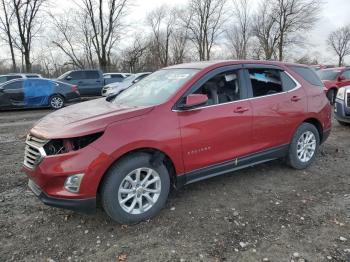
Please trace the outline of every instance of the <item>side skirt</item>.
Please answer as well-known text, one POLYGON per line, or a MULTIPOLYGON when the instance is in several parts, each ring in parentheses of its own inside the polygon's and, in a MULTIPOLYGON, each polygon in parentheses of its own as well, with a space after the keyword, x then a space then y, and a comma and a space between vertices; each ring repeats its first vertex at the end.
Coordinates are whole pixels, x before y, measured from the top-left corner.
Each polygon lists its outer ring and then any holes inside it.
POLYGON ((183 175, 177 176, 177 180, 176 187, 180 188, 185 185, 220 175, 249 167, 280 158, 287 156, 289 148, 289 144, 280 146, 257 153, 248 156, 242 157, 227 161, 207 167, 192 171, 183 175))

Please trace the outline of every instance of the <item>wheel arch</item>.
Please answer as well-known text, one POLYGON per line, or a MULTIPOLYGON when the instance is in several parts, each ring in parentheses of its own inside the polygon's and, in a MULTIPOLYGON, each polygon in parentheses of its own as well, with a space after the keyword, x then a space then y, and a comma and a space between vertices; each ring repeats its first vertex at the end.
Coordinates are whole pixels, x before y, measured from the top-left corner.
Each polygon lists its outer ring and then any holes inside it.
POLYGON ((308 123, 314 125, 318 131, 319 135, 320 141, 323 141, 323 128, 321 122, 316 118, 310 117, 312 118, 308 118, 303 121, 303 123, 308 123))
POLYGON ((97 189, 97 193, 100 193, 100 189, 105 177, 108 172, 112 167, 114 165, 123 159, 130 156, 130 155, 138 153, 146 153, 150 155, 151 155, 151 164, 154 165, 158 165, 163 162, 169 172, 171 183, 176 186, 176 171, 174 163, 170 157, 164 152, 156 148, 146 147, 144 148, 140 148, 134 149, 125 153, 114 160, 109 166, 101 178, 97 189))

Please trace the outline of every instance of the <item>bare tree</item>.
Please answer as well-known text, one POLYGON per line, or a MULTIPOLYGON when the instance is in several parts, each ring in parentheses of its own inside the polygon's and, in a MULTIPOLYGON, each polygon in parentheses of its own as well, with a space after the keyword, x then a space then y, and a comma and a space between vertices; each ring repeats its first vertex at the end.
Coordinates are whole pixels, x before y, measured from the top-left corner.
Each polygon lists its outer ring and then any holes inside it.
POLYGON ((334 31, 328 36, 327 43, 331 48, 338 56, 338 65, 341 66, 343 65, 345 57, 350 54, 350 26, 344 26, 334 31))
POLYGON ((145 65, 145 61, 142 60, 142 57, 145 56, 146 51, 147 53, 148 44, 145 40, 140 37, 136 37, 133 42, 132 46, 124 50, 122 57, 123 57, 123 63, 127 66, 127 70, 131 73, 133 73, 138 72, 138 71, 143 69, 145 65))
POLYGON ((33 39, 36 35, 41 27, 41 23, 40 19, 39 12, 42 8, 44 4, 48 0, 12 0, 12 3, 14 11, 14 15, 17 26, 16 31, 18 35, 19 40, 15 42, 16 47, 20 50, 24 58, 25 64, 25 70, 30 73, 32 64, 31 61, 31 51, 33 39))
POLYGON ((8 1, 2 0, 1 1, 2 8, 2 12, 0 15, 0 31, 2 31, 5 35, 4 40, 5 38, 5 42, 9 45, 10 52, 11 54, 12 66, 12 72, 16 72, 17 68, 16 63, 14 51, 14 46, 12 32, 12 24, 14 16, 14 13, 11 5, 8 1))
POLYGON ((106 72, 111 64, 111 54, 115 45, 120 38, 123 27, 123 19, 126 12, 128 0, 108 0, 104 1, 100 0, 80 0, 80 8, 85 16, 88 18, 89 26, 85 29, 91 29, 89 37, 90 37, 93 48, 98 60, 100 68, 106 72))
POLYGON ((318 14, 320 13, 320 9, 323 1, 315 0, 272 0, 273 7, 272 10, 274 18, 278 26, 279 31, 278 52, 278 57, 281 62, 284 57, 284 49, 289 43, 293 42, 293 38, 296 35, 301 36, 301 32, 302 33, 312 28, 318 18, 318 14))
POLYGON ((163 5, 149 13, 147 17, 147 22, 152 30, 152 37, 153 47, 155 52, 155 57, 159 59, 158 67, 164 67, 168 65, 170 60, 170 41, 173 33, 175 21, 175 16, 173 10, 169 10, 168 6, 163 5))
POLYGON ((252 22, 252 18, 249 5, 249 0, 233 0, 234 10, 233 14, 235 19, 235 23, 232 27, 228 29, 226 33, 228 40, 229 47, 234 51, 234 58, 239 59, 247 59, 249 45, 249 41, 251 37, 252 22))
POLYGON ((224 7, 227 0, 190 0, 188 8, 191 19, 188 26, 190 34, 189 35, 197 50, 198 56, 200 60, 210 60, 210 56, 213 45, 216 43, 218 37, 223 31, 223 25, 224 7))
POLYGON ((280 32, 273 11, 272 7, 272 3, 268 1, 264 1, 260 3, 254 19, 253 26, 253 35, 258 39, 260 47, 263 51, 263 58, 267 60, 271 60, 277 51, 277 47, 279 40, 280 32))
POLYGON ((173 12, 175 16, 179 18, 175 22, 175 26, 174 31, 172 35, 171 43, 172 59, 172 63, 175 64, 183 63, 185 59, 186 55, 186 49, 188 48, 189 32, 189 24, 191 20, 191 17, 186 15, 186 12, 182 9, 176 8, 178 9, 173 9, 173 12))

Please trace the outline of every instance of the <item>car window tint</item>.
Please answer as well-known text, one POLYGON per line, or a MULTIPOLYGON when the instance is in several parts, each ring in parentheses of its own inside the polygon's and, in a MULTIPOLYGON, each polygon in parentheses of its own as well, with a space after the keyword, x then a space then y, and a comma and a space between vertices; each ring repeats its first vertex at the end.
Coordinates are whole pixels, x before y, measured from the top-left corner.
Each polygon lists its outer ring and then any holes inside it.
POLYGON ((289 91, 295 88, 297 85, 285 72, 281 71, 280 75, 282 83, 283 89, 283 91, 289 91))
POLYGON ((275 94, 283 91, 280 70, 274 69, 265 69, 267 68, 261 69, 258 68, 254 69, 249 69, 249 75, 251 82, 253 94, 253 97, 257 97, 275 94))
POLYGON ((71 72, 69 75, 73 80, 78 79, 83 79, 84 77, 83 72, 81 71, 73 71, 75 72, 71 72))
POLYGON ((18 89, 22 88, 22 82, 24 81, 14 81, 16 82, 12 82, 8 84, 4 85, 4 88, 8 90, 11 89, 18 89))
POLYGON ((98 79, 100 77, 98 72, 96 71, 86 71, 85 73, 86 79, 98 79))
POLYGON ((26 75, 27 78, 39 78, 39 76, 37 75, 26 75))
POLYGON ((117 79, 122 78, 124 78, 119 74, 115 74, 111 75, 111 78, 119 78, 117 79))
POLYGON ((227 72, 220 73, 211 78, 201 86, 197 90, 192 93, 197 94, 204 94, 208 96, 208 100, 207 105, 221 104, 239 100, 240 98, 240 86, 238 78, 238 70, 225 71, 227 72))
POLYGON ((343 77, 345 77, 345 79, 350 79, 350 70, 346 70, 348 71, 344 71, 342 74, 343 77))
POLYGON ((7 76, 7 81, 16 79, 23 78, 21 76, 7 76))
POLYGON ((289 66, 293 69, 292 70, 299 74, 302 78, 311 84, 314 85, 323 87, 323 83, 322 82, 318 76, 315 71, 310 68, 299 66, 289 66))

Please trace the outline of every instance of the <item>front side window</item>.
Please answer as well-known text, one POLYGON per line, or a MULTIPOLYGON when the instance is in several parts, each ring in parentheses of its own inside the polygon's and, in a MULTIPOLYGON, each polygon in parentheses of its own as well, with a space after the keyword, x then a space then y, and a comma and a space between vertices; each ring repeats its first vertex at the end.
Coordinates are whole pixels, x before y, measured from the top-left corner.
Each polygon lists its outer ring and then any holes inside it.
POLYGON ((350 79, 350 70, 346 70, 348 71, 344 71, 342 74, 343 77, 348 80, 350 79))
POLYGON ((257 97, 275 94, 285 91, 283 89, 281 77, 280 70, 274 69, 249 69, 249 77, 250 77, 253 94, 253 97, 257 97))
POLYGON ((221 73, 220 73, 211 78, 202 85, 195 91, 192 93, 197 94, 203 94, 207 95, 208 99, 207 106, 211 105, 220 104, 236 101, 240 99, 241 91, 238 78, 238 70, 233 70, 221 73))
POLYGON ((24 81, 15 81, 4 85, 4 89, 9 90, 18 89, 22 88, 22 82, 24 81))
POLYGON ((194 76, 199 70, 197 69, 164 69, 155 72, 144 79, 136 83, 118 95, 115 99, 111 101, 112 103, 125 105, 132 106, 147 106, 160 104, 165 102, 180 89, 183 84, 194 76))
POLYGON ((68 76, 69 76, 74 80, 82 79, 84 78, 83 73, 82 71, 75 71, 71 72, 68 76))

